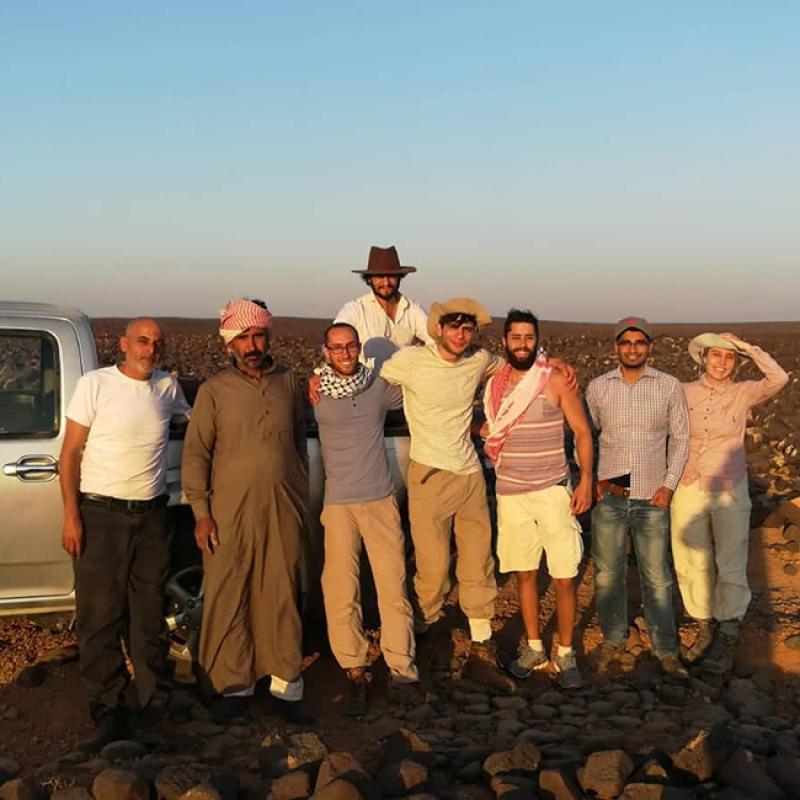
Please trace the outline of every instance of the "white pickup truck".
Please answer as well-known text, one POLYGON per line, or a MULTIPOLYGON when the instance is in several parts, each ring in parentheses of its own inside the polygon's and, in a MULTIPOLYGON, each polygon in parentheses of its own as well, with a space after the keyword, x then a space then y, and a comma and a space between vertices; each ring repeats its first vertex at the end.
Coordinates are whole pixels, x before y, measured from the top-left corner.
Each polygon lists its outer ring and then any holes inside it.
MULTIPOLYGON (((99 366, 89 319, 77 309, 43 304, 0 302, 0 521, 0 616, 71 612, 74 607, 72 559, 61 549, 62 507, 58 477, 58 458, 63 440, 65 410, 80 375, 99 366)), ((174 573, 167 586, 173 614, 167 619, 173 629, 189 616, 195 625, 199 620, 199 569, 186 569, 188 563, 199 564, 199 555, 193 545, 191 512, 181 499, 180 482, 181 437, 172 435, 168 452, 168 479, 173 537, 174 573)), ((313 542, 320 544, 319 513, 322 501, 323 475, 317 437, 310 429, 309 442, 311 494, 310 533, 313 542)), ((403 492, 409 442, 404 430, 387 430, 387 448, 397 491, 403 492)))

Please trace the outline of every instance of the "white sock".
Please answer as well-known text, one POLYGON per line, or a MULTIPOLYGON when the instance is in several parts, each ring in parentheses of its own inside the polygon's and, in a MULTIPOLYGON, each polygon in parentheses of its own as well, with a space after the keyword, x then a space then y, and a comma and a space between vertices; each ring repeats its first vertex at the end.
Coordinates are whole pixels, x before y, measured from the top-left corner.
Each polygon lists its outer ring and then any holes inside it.
POLYGON ((225 697, 249 697, 253 696, 254 692, 255 684, 252 684, 247 687, 241 690, 230 692, 223 693, 225 697))
POLYGON ((564 646, 560 644, 557 647, 557 656, 561 657, 569 654, 573 653, 573 646, 564 646))
POLYGON ((528 639, 527 642, 529 648, 537 652, 544 652, 544 647, 543 643, 541 639, 528 639))
POLYGON ((270 679, 270 694, 279 699, 291 702, 301 701, 303 697, 304 683, 302 675, 293 681, 287 681, 274 675, 270 679))
POLYGON ((491 625, 491 620, 485 619, 469 618, 470 636, 472 641, 477 642, 485 642, 491 639, 492 632, 491 625))

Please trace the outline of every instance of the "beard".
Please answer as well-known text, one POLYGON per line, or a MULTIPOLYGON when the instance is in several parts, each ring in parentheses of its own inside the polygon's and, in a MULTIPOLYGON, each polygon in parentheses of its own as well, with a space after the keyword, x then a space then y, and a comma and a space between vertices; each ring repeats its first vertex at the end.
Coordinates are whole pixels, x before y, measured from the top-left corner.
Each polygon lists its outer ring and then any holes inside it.
POLYGON ((532 367, 535 362, 538 350, 538 348, 530 351, 528 355, 520 358, 507 348, 506 349, 506 358, 510 366, 514 369, 520 371, 527 371, 532 367))

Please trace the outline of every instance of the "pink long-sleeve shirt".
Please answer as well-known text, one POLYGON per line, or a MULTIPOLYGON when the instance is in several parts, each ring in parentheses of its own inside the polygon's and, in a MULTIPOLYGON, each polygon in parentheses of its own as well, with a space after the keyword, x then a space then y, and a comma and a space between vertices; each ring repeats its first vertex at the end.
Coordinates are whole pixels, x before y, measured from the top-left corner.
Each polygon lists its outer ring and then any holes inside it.
POLYGON ((724 491, 732 488, 745 478, 747 470, 744 438, 749 409, 767 400, 781 390, 788 381, 788 374, 774 359, 759 347, 753 345, 748 354, 764 376, 762 380, 736 382, 729 380, 722 384, 711 382, 704 374, 699 380, 683 384, 690 415, 690 454, 680 482, 686 486, 699 480, 702 491, 724 491))

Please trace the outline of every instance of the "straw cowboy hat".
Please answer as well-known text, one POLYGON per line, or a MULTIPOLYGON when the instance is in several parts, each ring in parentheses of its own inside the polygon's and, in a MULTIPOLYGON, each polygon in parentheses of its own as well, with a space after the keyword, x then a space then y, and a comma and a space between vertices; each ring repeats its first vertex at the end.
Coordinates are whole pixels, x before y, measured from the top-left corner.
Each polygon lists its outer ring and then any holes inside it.
POLYGON ((397 252, 395 247, 383 248, 372 246, 369 253, 367 269, 365 270, 361 269, 351 270, 355 273, 368 276, 400 276, 415 272, 417 267, 411 266, 401 266, 397 252))
POLYGON ((743 357, 749 358, 748 354, 738 348, 731 342, 724 339, 718 334, 709 332, 700 335, 691 340, 688 346, 688 351, 692 359, 699 364, 703 364, 703 355, 706 349, 711 348, 716 348, 733 351, 743 357))
POLYGON ((433 338, 437 338, 437 325, 442 317, 451 314, 466 314, 476 318, 478 327, 483 327, 489 325, 492 319, 488 311, 476 301, 470 298, 454 298, 440 303, 433 302, 428 315, 427 328, 429 335, 433 338))

